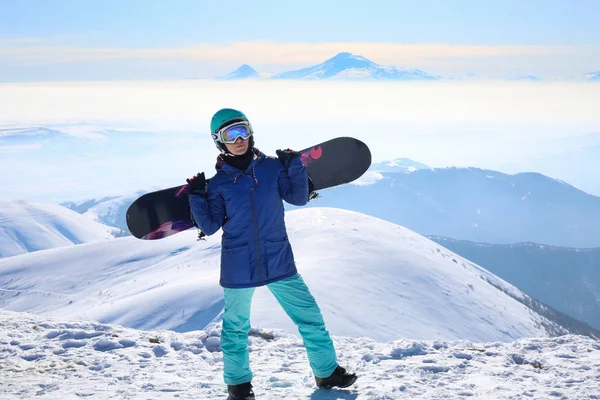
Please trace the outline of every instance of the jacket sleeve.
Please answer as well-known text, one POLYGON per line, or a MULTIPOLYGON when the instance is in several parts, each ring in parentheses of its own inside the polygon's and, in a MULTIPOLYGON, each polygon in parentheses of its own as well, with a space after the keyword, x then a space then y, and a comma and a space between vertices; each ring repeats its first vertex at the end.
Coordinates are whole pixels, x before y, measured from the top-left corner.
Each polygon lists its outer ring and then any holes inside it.
POLYGON ((217 190, 211 189, 210 183, 207 190, 207 195, 197 194, 193 193, 189 194, 190 207, 193 219, 196 225, 202 232, 208 236, 217 232, 222 226, 225 220, 225 203, 223 197, 217 190))
POLYGON ((288 168, 283 168, 279 175, 278 181, 278 185, 281 198, 292 205, 302 206, 308 203, 309 188, 308 183, 308 175, 304 166, 301 161, 300 157, 295 157, 290 160, 288 168))

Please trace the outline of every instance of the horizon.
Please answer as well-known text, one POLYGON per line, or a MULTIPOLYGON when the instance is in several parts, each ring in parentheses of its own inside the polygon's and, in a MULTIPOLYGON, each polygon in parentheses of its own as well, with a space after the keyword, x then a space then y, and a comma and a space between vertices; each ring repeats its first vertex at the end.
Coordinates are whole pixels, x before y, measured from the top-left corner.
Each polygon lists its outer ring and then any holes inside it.
POLYGON ((66 0, 50 0, 45 2, 1 0, 0 5, 0 81, 161 79, 214 78, 225 74, 244 64, 268 74, 309 67, 320 63, 340 52, 349 52, 363 56, 381 65, 400 66, 422 70, 432 75, 456 78, 476 76, 486 79, 512 79, 529 76, 567 79, 600 70, 600 29, 595 18, 600 12, 600 4, 591 0, 580 0, 575 4, 556 0, 525 3, 515 0, 480 3, 474 0, 456 1, 450 6, 443 0, 432 0, 416 3, 408 1, 373 1, 368 4, 357 0, 347 1, 344 7, 312 0, 298 4, 279 4, 264 0, 250 4, 237 0, 228 3, 227 19, 223 20, 222 4, 184 0, 168 2, 132 0, 125 3, 115 0, 78 2, 66 0))

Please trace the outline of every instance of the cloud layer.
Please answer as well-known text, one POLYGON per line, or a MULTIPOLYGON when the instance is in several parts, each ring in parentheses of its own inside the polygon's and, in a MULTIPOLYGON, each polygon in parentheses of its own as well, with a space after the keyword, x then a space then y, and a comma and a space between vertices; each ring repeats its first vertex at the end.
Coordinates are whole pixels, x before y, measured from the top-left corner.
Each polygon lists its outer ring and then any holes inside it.
MULTIPOLYGON (((268 154, 285 147, 300 149, 337 136, 352 136, 364 141, 371 147, 374 161, 407 157, 434 167, 453 165, 498 168, 509 163, 521 163, 562 151, 600 145, 600 139, 580 141, 581 135, 600 132, 600 84, 567 83, 487 82, 223 82, 204 80, 184 81, 24 83, 0 83, 0 170, 11 172, 0 175, 3 196, 25 198, 50 198, 63 200, 128 193, 150 186, 166 187, 185 181, 186 177, 203 170, 212 175, 217 151, 209 135, 210 117, 221 107, 239 108, 249 116, 255 129, 257 146, 268 154)), ((597 181, 597 174, 589 178, 597 181)))

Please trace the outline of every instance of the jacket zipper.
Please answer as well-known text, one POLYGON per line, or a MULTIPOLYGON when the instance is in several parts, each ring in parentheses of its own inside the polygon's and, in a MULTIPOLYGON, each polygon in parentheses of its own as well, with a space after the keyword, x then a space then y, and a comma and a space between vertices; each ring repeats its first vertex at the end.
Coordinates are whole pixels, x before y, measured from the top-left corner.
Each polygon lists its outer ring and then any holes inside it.
POLYGON ((258 268, 258 280, 260 285, 261 283, 261 278, 260 257, 259 245, 258 236, 258 230, 256 218, 256 213, 254 205, 253 193, 254 189, 252 186, 250 189, 250 196, 254 222, 254 226, 255 240, 257 256, 258 268))

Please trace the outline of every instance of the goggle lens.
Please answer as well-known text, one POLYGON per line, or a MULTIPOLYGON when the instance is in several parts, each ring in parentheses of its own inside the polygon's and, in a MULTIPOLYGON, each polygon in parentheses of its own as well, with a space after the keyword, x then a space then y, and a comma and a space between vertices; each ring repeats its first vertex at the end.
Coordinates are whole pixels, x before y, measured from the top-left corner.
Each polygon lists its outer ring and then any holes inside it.
POLYGON ((221 131, 220 134, 222 142, 230 144, 235 142, 239 136, 246 141, 252 135, 252 131, 247 124, 237 124, 226 128, 221 131))

